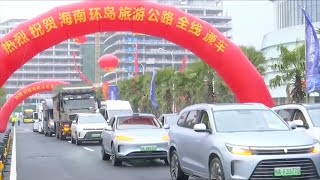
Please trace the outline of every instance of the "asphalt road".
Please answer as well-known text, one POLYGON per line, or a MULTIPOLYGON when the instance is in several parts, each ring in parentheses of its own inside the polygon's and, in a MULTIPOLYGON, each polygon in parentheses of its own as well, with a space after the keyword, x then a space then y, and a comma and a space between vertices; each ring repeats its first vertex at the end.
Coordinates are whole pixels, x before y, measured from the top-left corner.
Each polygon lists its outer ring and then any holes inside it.
POLYGON ((58 140, 54 137, 47 137, 41 134, 32 132, 32 124, 24 124, 16 127, 17 166, 17 180, 89 180, 170 180, 169 166, 165 165, 163 161, 135 161, 124 163, 123 167, 113 167, 110 161, 102 161, 100 153, 100 145, 92 144, 79 146, 72 144, 68 141, 62 141, 58 140))

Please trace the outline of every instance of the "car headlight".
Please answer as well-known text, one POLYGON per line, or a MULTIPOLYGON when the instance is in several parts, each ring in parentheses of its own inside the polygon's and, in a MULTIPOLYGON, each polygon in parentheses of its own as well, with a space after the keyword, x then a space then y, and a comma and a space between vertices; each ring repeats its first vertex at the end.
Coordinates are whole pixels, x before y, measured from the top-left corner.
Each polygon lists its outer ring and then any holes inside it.
POLYGON ((316 143, 316 145, 315 143, 311 149, 311 153, 319 153, 320 151, 320 144, 318 143, 316 143))
POLYGON ((241 146, 232 145, 226 144, 227 149, 233 154, 242 155, 251 155, 253 154, 249 147, 241 146))
POLYGON ((169 136, 167 135, 165 135, 160 138, 164 141, 169 141, 169 136))
POLYGON ((116 139, 119 141, 132 141, 135 140, 131 137, 127 136, 123 136, 119 135, 120 136, 116 136, 116 139))

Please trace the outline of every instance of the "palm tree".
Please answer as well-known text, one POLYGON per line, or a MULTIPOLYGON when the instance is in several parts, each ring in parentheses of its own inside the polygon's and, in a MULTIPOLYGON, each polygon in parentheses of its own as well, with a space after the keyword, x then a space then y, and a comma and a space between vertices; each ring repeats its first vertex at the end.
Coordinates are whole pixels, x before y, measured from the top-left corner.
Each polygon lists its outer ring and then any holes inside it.
MULTIPOLYGON (((255 49, 254 47, 250 46, 245 46, 241 45, 240 48, 250 61, 257 69, 261 75, 264 75, 266 71, 266 62, 267 62, 265 57, 261 51, 255 49)), ((230 90, 228 87, 218 74, 215 74, 214 88, 216 93, 215 95, 216 97, 216 101, 219 102, 234 102, 236 101, 234 95, 230 90)))
POLYGON ((4 106, 3 105, 6 101, 6 93, 5 88, 1 87, 0 90, 0 107, 4 106))
POLYGON ((305 45, 303 44, 301 45, 297 43, 296 47, 292 50, 289 50, 286 46, 282 45, 279 46, 280 56, 278 60, 275 64, 271 65, 272 70, 276 72, 281 73, 272 79, 271 79, 269 83, 272 88, 278 87, 283 85, 287 85, 287 94, 294 103, 300 103, 304 101, 306 95, 305 90, 303 83, 305 76, 305 45))

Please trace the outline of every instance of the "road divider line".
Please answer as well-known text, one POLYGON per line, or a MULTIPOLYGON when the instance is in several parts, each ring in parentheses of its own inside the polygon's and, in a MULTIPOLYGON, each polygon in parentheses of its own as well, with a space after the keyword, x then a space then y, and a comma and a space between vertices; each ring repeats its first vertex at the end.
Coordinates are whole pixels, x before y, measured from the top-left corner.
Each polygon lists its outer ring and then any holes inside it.
POLYGON ((67 142, 71 143, 71 141, 69 141, 67 142))
POLYGON ((87 147, 82 147, 85 149, 92 152, 94 151, 96 151, 92 149, 87 147))
POLYGON ((130 167, 134 166, 126 162, 123 162, 123 164, 129 167, 130 167))
POLYGON ((10 180, 15 180, 17 179, 16 164, 16 129, 17 128, 13 127, 13 138, 11 158, 10 176, 10 180))

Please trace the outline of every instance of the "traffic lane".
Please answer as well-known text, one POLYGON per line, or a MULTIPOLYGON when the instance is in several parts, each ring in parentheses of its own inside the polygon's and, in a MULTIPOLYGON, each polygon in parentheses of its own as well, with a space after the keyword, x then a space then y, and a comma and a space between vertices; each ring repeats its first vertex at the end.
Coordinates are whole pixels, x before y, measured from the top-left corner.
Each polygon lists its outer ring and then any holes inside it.
POLYGON ((68 180, 78 180, 82 179, 99 180, 104 180, 107 178, 112 178, 112 180, 170 180, 169 167, 165 165, 162 161, 148 161, 133 162, 126 163, 121 167, 113 167, 110 161, 103 161, 100 155, 99 146, 86 145, 78 146, 72 144, 67 141, 62 141, 58 140, 54 137, 46 137, 37 133, 32 132, 32 124, 25 124, 16 128, 17 144, 17 180, 55 180, 59 179, 68 180))

